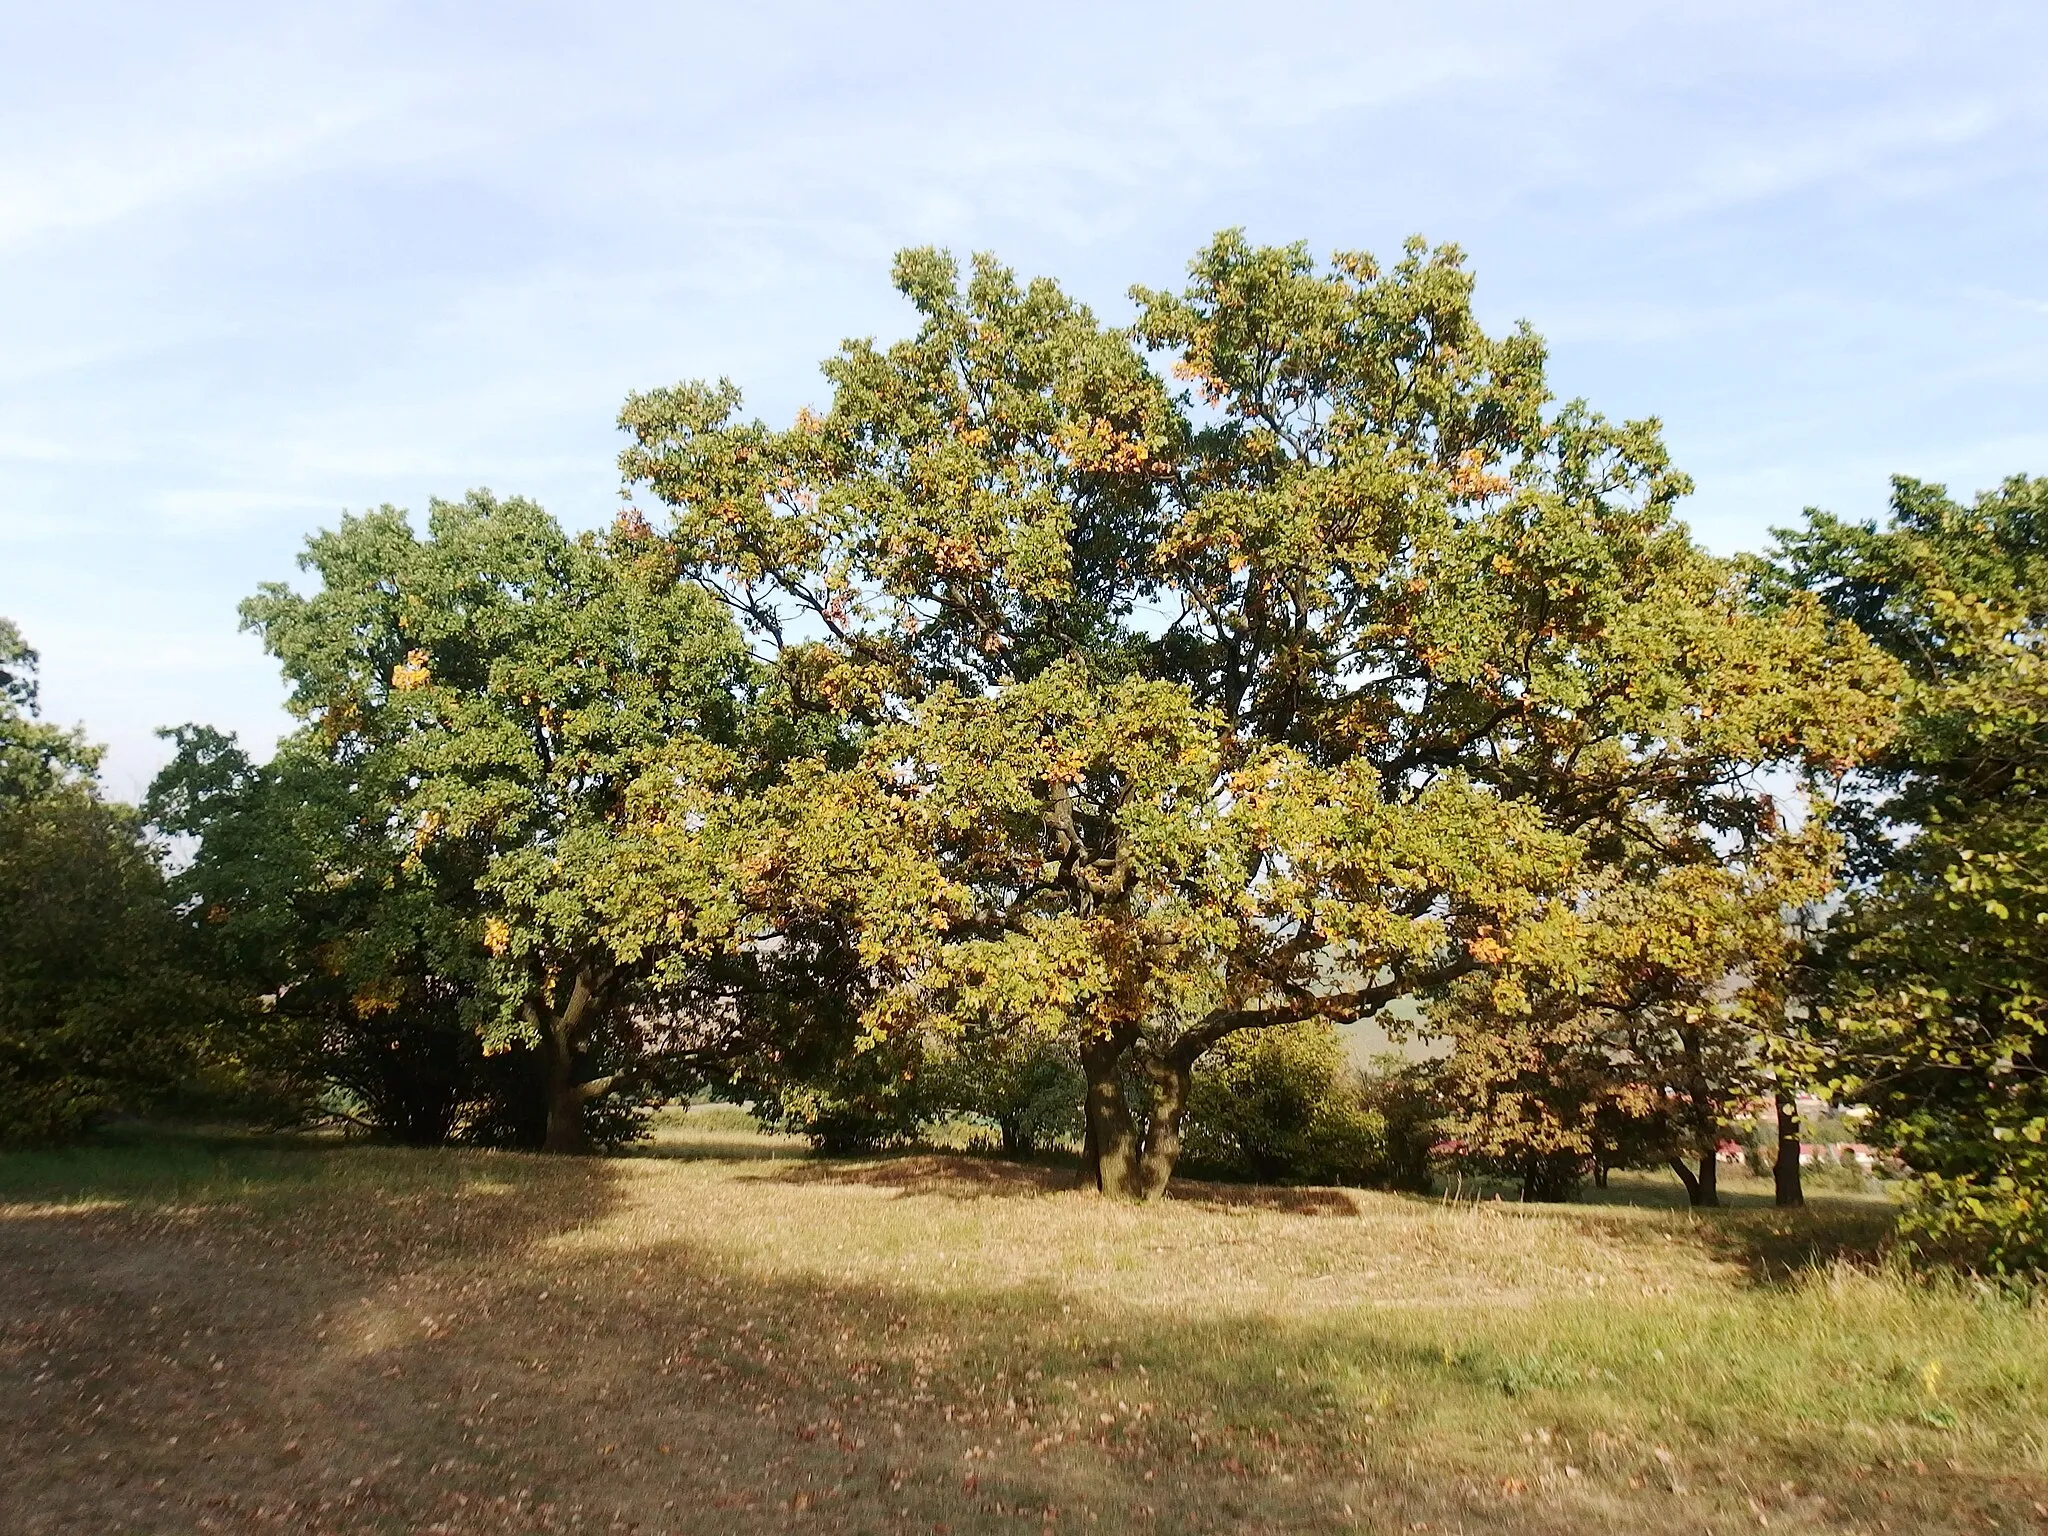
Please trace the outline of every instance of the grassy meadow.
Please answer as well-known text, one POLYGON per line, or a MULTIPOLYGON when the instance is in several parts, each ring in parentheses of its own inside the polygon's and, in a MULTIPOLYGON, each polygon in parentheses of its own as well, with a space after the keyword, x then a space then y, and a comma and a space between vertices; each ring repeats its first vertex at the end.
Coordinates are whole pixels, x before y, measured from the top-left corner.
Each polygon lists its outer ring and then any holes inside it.
POLYGON ((586 1160, 223 1138, 145 1137, 63 1153, 0 1156, 0 1531, 70 1532, 993 1531, 1882 1532, 2048 1527, 2048 1307, 1981 1289, 1901 1278, 1876 1260, 1890 1217, 1882 1195, 1823 1192, 1805 1213, 1772 1211, 1765 1186, 1737 1179, 1731 1210, 1687 1213, 1669 1180, 1620 1178, 1598 1203, 1546 1208, 1344 1191, 1183 1186, 1161 1207, 1122 1209, 1075 1190, 1072 1172, 948 1154, 826 1161, 718 1115, 698 1115, 637 1157, 586 1160))

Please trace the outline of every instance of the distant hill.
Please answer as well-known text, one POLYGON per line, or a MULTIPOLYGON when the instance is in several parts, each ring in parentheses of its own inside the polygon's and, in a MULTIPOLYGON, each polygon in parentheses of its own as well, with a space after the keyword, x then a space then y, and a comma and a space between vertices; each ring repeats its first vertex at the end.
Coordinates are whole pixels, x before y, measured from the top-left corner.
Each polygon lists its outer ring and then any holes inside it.
POLYGON ((1375 1057, 1391 1054, 1413 1061, 1440 1058, 1450 1053, 1446 1042, 1413 1036, 1400 1040, 1390 1038, 1387 1027, 1390 1023, 1399 1028, 1399 1021, 1414 1021, 1423 1018, 1421 1007, 1411 999, 1399 999, 1373 1018, 1338 1027, 1353 1062, 1361 1066, 1369 1064, 1375 1057))

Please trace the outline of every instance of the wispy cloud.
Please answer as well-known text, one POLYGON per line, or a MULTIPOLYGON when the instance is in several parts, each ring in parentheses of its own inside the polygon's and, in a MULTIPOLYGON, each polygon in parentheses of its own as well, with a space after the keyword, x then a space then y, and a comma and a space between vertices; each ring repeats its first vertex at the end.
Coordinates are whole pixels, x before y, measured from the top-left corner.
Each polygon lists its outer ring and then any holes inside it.
POLYGON ((1711 146, 1694 164, 1673 167, 1675 184, 1636 203, 1632 214, 1640 220, 1669 222, 1718 213, 1763 200, 1845 184, 1880 195, 1889 191, 1922 193, 1951 177, 1974 178, 1973 167, 1955 162, 1955 154, 1989 137, 2007 118, 1988 102, 1939 102, 1916 108, 1893 105, 1840 121, 1782 126, 1774 131, 1746 133, 1734 141, 1711 146), (1931 180, 1927 163, 1931 158, 1948 162, 1931 180))
POLYGON ((1958 297, 1996 306, 2007 309, 2014 309, 2041 315, 2048 315, 2048 300, 1977 286, 1965 286, 1955 290, 1958 297))
POLYGON ((232 619, 253 581, 288 574, 301 535, 342 508, 490 485, 537 494, 571 519, 602 517, 615 496, 612 419, 627 389, 729 372, 769 416, 821 401, 815 361, 848 334, 889 334, 907 319, 885 281, 889 252, 912 241, 995 249, 1120 315, 1129 282, 1172 282, 1196 242, 1225 224, 1268 238, 1383 250, 1414 229, 1470 249, 1488 317, 1528 316, 1551 337, 1558 386, 1620 416, 1658 412, 1702 486, 1694 521, 1727 548, 1810 500, 1876 506, 1884 472, 1925 460, 1978 484, 2031 455, 2048 366, 2032 343, 2048 156, 2031 67, 2048 42, 2039 7, 1988 5, 1946 18, 1905 3, 1671 6, 1611 3, 1114 7, 1054 1, 1026 12, 964 11, 953 4, 678 6, 623 0, 502 6, 344 0, 312 9, 215 0, 177 6, 79 3, 0 15, 0 610, 25 622, 49 658, 52 707, 114 740, 116 761, 142 772, 164 719, 275 720, 275 683, 232 619), (138 687, 124 656, 181 657, 138 687))

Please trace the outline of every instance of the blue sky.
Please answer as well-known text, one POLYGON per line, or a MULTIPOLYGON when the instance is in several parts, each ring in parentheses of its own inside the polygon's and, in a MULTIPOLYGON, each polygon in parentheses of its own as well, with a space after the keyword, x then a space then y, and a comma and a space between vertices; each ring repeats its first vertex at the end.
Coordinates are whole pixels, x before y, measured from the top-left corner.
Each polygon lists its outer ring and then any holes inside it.
POLYGON ((43 652, 45 712, 110 742, 109 788, 132 797, 161 758, 153 726, 206 719, 265 748, 284 724, 274 672, 233 611, 258 581, 289 577, 302 536, 348 509, 488 487, 534 495, 572 525, 599 522, 617 505, 615 413, 628 389, 729 374, 771 420, 823 400, 815 363, 847 335, 898 335, 908 322, 885 280, 890 252, 912 242, 991 250, 1123 319, 1129 283, 1170 284, 1213 230, 1387 253, 1412 231, 1468 249, 1490 325, 1526 317, 1551 340, 1555 387, 1613 415, 1657 414, 1699 489, 1688 516, 1715 549, 1754 547, 1805 504, 1876 514, 1893 471, 1977 489, 2015 471, 2048 472, 2048 7, 2037 5, 1056 5, 222 4, 55 6, 0 0, 0 606, 43 652))

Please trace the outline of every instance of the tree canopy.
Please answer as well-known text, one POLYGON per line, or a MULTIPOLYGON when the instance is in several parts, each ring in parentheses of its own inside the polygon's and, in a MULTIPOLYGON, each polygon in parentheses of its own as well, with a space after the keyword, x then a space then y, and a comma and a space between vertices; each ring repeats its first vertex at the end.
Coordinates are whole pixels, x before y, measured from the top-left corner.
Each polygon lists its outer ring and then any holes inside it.
POLYGON ((1460 254, 1413 243, 1390 268, 1351 253, 1320 267, 1302 247, 1260 248, 1227 233, 1197 255, 1183 293, 1135 289, 1136 326, 1112 329, 1045 279, 1026 284, 986 257, 966 277, 939 251, 905 252, 895 277, 921 320, 916 336, 887 348, 855 342, 825 366, 832 404, 782 430, 742 419, 732 385, 684 385, 629 400, 624 473, 664 506, 676 559, 769 650, 783 708, 832 716, 833 742, 731 813, 738 904, 768 932, 794 915, 843 927, 872 981, 861 1014, 872 1035, 993 1030, 1067 1038, 1088 1072, 1088 1133, 1104 1190, 1152 1197, 1170 1177, 1194 1065, 1232 1034, 1314 1018, 1346 1020, 1538 954, 1557 972, 1587 933, 1587 892, 1719 856, 1775 827, 1759 774, 1839 774, 1883 742, 1889 719, 1884 659, 1811 597, 1765 605, 1673 517, 1688 482, 1670 465, 1654 422, 1611 423, 1579 403, 1553 404, 1534 333, 1484 334, 1460 254))
POLYGON ((56 727, 38 716, 38 657, 12 622, 0 618, 0 1144, 48 1141, 74 1133, 107 1112, 146 1108, 191 1071, 203 1012, 204 984, 184 947, 156 853, 132 810, 105 801, 95 778, 101 752, 77 731, 56 727))
POLYGON ((1894 747, 1871 763, 1852 786, 1857 878, 1820 948, 1821 1004, 1841 1093, 1874 1111, 1874 1130, 1924 1176, 1917 1224, 1927 1242, 1997 1268, 2034 1269, 2048 1261, 2048 1008, 2043 980, 2048 930, 2048 677, 2042 649, 2048 629, 2048 480, 2017 478, 1965 505, 1923 482, 1897 480, 1888 521, 1853 523, 1818 512, 1780 537, 1774 573, 1860 625, 1905 669, 1904 726, 1894 747))
MULTIPOLYGON (((303 563, 319 580, 310 595, 272 584, 243 606, 245 619, 282 663, 302 728, 260 774, 224 744, 195 733, 157 793, 167 825, 201 838, 194 895, 246 923, 249 943, 270 964, 269 993, 313 1004, 332 1040, 370 1042, 424 1055, 445 1078, 461 1073, 464 1047, 510 1062, 510 1136, 569 1151, 589 1145, 588 1107, 614 1091, 658 1092, 656 1035, 672 1025, 649 985, 658 967, 698 941, 690 916, 671 903, 656 913, 626 901, 618 844, 635 784, 654 774, 672 800, 713 784, 743 709, 748 663, 724 610, 680 576, 671 552, 631 527, 572 538, 533 503, 475 492, 460 503, 435 502, 424 538, 394 509, 353 517, 309 540, 303 563)), ((419 1134, 438 1140, 457 1113, 455 1083, 419 1103, 419 1134)), ((374 1070, 353 1085, 378 1093, 374 1070)))
POLYGON ((265 585, 241 612, 283 669, 297 726, 266 762, 211 728, 186 725, 139 815, 103 800, 93 746, 38 716, 34 652, 0 625, 0 855, 8 875, 0 1001, 17 1136, 56 1136, 159 1092, 204 1019, 206 1061, 409 1142, 474 1139, 577 1151, 617 1141, 652 1103, 707 1085, 829 1148, 882 1146, 956 1112, 981 1117, 1014 1155, 1081 1131, 1086 1167, 1106 1194, 1156 1199, 1190 1141, 1204 1166, 1421 1181, 1432 1138, 1547 1199, 1619 1162, 1665 1161, 1706 1205, 1733 1125, 1767 1096, 1778 1106, 1781 1200, 1797 1200, 1798 1087, 1849 1094, 1921 1180, 1916 1239, 1997 1268, 2037 1267, 2048 1249, 2040 799, 2048 481, 2016 479, 1968 504, 1902 479, 1884 524, 1811 513, 1764 558, 1717 559, 1691 538, 1661 428, 1551 396, 1544 343, 1526 324, 1488 333, 1461 253, 1412 240, 1391 263, 1223 234, 1197 252, 1179 289, 1132 288, 1125 326, 989 257, 906 250, 893 271, 916 322, 901 341, 851 340, 822 368, 829 398, 782 427, 749 418, 732 382, 686 382, 625 401, 624 510, 603 530, 572 535, 532 502, 490 494, 350 516, 306 541, 307 586, 265 585), (1386 1027, 1448 1045, 1440 1065, 1360 1078, 1337 1030, 1399 1005, 1386 1027))

